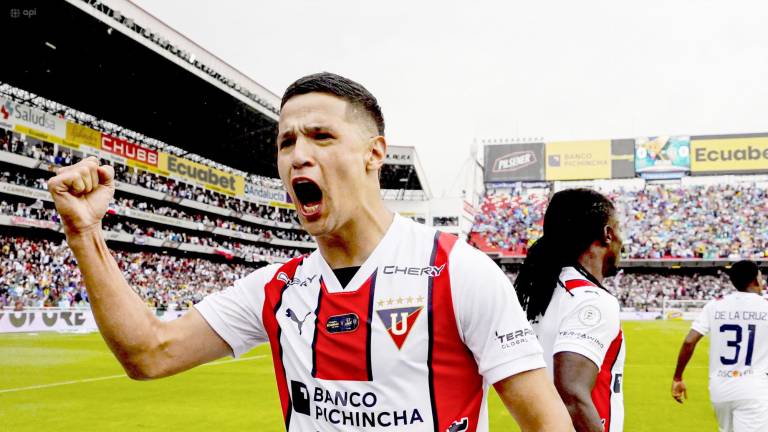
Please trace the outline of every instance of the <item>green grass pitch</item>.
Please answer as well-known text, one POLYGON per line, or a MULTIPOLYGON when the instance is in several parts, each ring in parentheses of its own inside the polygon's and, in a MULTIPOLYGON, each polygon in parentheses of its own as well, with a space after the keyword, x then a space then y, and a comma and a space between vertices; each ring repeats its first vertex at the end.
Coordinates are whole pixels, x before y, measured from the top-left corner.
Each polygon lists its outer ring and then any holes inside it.
MULTIPOLYGON (((19 335, 0 335, 0 431, 209 431, 279 431, 282 423, 270 355, 267 346, 259 347, 238 361, 224 360, 173 377, 151 382, 135 382, 127 379, 98 334, 23 334, 19 335)), ((716 431, 716 425, 707 392, 707 339, 700 344, 686 374, 690 400, 685 405, 679 406, 670 398, 670 381, 678 349, 689 327, 689 323, 679 321, 627 322, 623 324, 627 345, 627 359, 625 375, 625 432, 688 431, 716 431)), ((518 430, 492 390, 489 411, 492 431, 514 431, 518 430)))

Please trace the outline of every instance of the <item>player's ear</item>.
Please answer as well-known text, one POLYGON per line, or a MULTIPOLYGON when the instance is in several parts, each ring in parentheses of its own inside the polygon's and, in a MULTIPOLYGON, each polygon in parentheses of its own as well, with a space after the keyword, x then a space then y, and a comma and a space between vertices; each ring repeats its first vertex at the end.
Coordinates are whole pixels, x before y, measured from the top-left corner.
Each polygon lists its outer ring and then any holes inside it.
POLYGON ((603 231, 603 244, 606 245, 610 245, 612 241, 616 238, 616 234, 612 227, 609 225, 605 225, 603 231))
POLYGON ((369 144, 369 150, 367 154, 366 168, 370 171, 379 171, 384 164, 386 157, 387 145, 385 137, 381 136, 377 136, 370 139, 369 144))

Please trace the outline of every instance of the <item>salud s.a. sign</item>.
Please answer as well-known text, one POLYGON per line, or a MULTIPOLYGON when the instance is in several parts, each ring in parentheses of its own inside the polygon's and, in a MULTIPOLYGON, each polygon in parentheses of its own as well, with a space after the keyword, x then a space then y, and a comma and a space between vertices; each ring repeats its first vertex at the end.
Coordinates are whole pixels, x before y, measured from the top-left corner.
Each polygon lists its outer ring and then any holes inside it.
POLYGON ((58 143, 64 139, 66 135, 66 121, 56 116, 28 106, 14 102, 12 100, 0 97, 0 127, 7 129, 12 129, 23 134, 29 135, 41 140, 58 143))

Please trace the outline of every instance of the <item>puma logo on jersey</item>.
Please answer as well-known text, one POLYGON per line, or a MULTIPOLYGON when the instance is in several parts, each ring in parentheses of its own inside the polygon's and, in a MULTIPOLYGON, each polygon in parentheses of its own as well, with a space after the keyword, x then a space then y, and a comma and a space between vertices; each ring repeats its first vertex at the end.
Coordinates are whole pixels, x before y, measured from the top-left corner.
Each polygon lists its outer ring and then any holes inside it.
POLYGON ((469 426, 469 422, 467 417, 463 417, 460 421, 454 421, 449 427, 446 431, 447 432, 457 432, 464 431, 468 430, 469 426))
POLYGON ((310 312, 307 312, 307 313, 303 319, 299 320, 297 315, 296 314, 292 309, 288 308, 286 311, 286 316, 290 318, 297 326, 299 331, 299 335, 303 334, 302 333, 302 329, 303 325, 307 318, 310 314, 310 312))

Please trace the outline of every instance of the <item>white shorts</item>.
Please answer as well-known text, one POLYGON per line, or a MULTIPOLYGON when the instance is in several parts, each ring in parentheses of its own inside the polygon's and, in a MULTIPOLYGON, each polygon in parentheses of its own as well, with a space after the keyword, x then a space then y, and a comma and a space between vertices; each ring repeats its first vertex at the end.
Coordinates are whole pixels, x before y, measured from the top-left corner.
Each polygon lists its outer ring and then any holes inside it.
POLYGON ((743 400, 714 403, 713 404, 717 419, 720 432, 768 432, 768 400, 749 399, 743 400))

